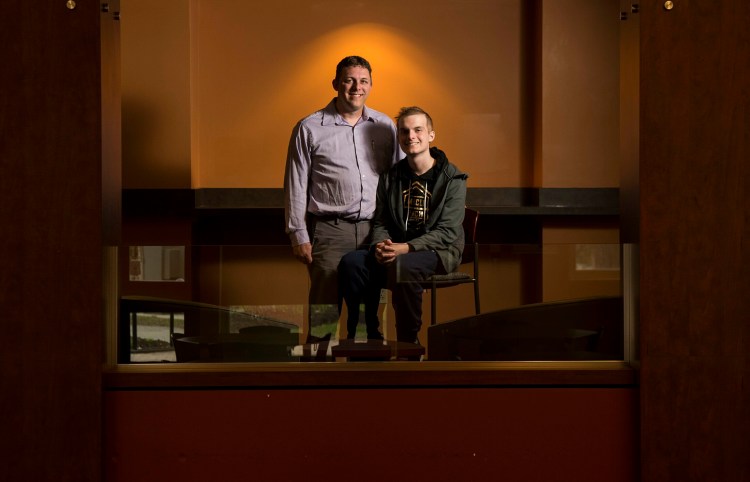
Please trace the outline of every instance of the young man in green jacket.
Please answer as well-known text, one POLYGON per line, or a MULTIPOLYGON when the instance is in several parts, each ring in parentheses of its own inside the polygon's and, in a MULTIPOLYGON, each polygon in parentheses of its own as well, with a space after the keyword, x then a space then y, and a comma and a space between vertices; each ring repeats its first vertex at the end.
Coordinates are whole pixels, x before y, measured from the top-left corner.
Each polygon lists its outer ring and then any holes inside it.
POLYGON ((423 288, 417 283, 436 273, 442 274, 454 271, 459 265, 464 244, 463 222, 467 176, 448 160, 442 151, 429 145, 435 137, 432 120, 428 113, 418 107, 406 107, 401 110, 397 118, 398 143, 407 156, 380 177, 377 192, 371 249, 353 251, 343 257, 339 266, 339 286, 348 310, 347 338, 354 339, 358 322, 360 302, 365 304, 365 319, 368 333, 373 333, 379 324, 377 313, 381 287, 386 287, 392 291, 398 341, 418 343, 417 336, 421 327, 423 288))

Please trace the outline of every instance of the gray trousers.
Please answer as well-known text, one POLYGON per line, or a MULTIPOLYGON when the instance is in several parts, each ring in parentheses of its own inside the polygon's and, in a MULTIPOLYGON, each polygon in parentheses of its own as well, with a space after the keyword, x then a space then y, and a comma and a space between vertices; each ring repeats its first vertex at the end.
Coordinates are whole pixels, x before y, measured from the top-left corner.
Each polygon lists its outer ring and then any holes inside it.
POLYGON ((311 328, 315 325, 327 323, 338 320, 342 303, 342 299, 338 287, 338 266, 342 257, 349 252, 369 246, 371 235, 371 221, 350 222, 334 218, 309 216, 308 223, 308 230, 312 246, 312 262, 308 267, 310 279, 309 303, 310 307, 308 319, 311 328))

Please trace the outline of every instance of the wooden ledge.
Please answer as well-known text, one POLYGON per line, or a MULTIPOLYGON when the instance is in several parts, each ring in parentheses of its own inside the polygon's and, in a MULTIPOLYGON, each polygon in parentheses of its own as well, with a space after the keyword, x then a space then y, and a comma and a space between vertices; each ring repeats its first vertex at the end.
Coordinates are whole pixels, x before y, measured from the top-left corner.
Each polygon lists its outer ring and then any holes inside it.
POLYGON ((393 361, 389 362, 329 362, 289 363, 201 363, 116 365, 103 372, 103 386, 104 390, 203 389, 307 388, 368 388, 401 387, 407 388, 500 387, 510 388, 535 387, 609 387, 634 388, 637 384, 637 370, 628 363, 620 361, 548 362, 426 362, 393 361))

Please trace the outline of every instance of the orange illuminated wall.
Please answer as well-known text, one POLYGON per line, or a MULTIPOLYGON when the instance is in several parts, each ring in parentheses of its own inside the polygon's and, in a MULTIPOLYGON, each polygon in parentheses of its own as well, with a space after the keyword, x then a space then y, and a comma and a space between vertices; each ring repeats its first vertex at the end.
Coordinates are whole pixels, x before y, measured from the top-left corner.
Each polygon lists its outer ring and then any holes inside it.
POLYGON ((595 0, 548 0, 543 2, 541 52, 541 130, 535 134, 542 148, 535 163, 536 185, 540 187, 619 187, 619 30, 620 26, 618 2, 595 0))
POLYGON ((148 2, 141 0, 126 0, 121 3, 122 125, 123 188, 183 188, 191 186, 191 88, 190 15, 189 2, 182 0, 161 0, 157 2, 148 2))
POLYGON ((445 150, 451 159, 471 175, 470 187, 616 187, 618 183, 617 149, 618 3, 613 0, 562 0, 531 2, 507 0, 450 1, 427 5, 396 0, 381 0, 376 5, 337 0, 324 3, 295 0, 284 2, 242 2, 227 0, 129 0, 122 5, 124 188, 281 188, 289 133, 300 118, 322 107, 336 94, 331 86, 336 62, 348 54, 364 55, 373 65, 373 90, 368 104, 394 117, 401 106, 418 104, 433 114, 437 135, 435 144, 445 150))

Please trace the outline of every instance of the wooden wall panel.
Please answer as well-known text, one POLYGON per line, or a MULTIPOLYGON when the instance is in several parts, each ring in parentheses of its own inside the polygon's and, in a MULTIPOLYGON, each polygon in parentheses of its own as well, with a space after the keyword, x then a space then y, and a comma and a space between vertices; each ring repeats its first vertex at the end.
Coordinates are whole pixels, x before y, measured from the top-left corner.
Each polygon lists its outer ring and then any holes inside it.
POLYGON ((674 3, 673 10, 665 10, 661 1, 641 3, 641 100, 640 133, 641 265, 642 445, 643 481, 686 481, 691 480, 750 481, 747 455, 750 451, 750 358, 747 354, 750 331, 748 224, 750 177, 748 158, 750 142, 749 34, 750 3, 697 0, 674 3))
MULTIPOLYGON (((93 481, 101 478, 101 403, 103 254, 102 127, 102 71, 100 67, 100 3, 82 2, 70 10, 64 1, 41 5, 30 2, 4 2, 0 31, 4 66, 0 81, 0 230, 0 409, 3 419, 0 441, 0 480, 69 481, 93 481)), ((119 184, 107 197, 118 199, 119 184)))

